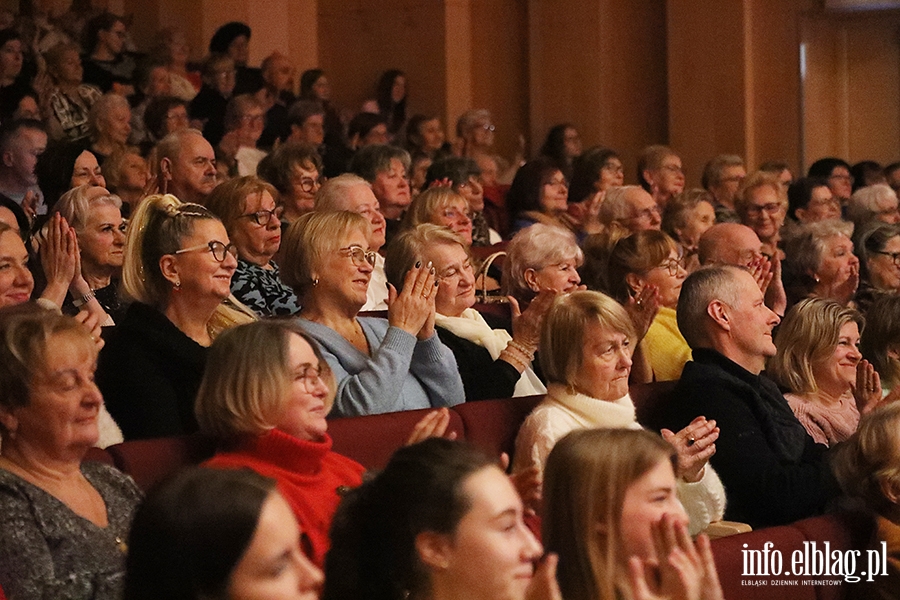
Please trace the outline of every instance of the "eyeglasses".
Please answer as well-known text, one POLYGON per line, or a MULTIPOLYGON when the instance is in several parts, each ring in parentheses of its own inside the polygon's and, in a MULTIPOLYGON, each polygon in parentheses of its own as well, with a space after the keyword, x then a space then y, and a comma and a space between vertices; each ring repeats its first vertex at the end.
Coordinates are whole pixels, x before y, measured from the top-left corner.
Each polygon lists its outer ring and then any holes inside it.
POLYGON ((484 124, 480 126, 482 130, 493 132, 495 131, 495 126, 491 124, 484 124))
POLYGON ((808 206, 812 207, 817 206, 832 206, 840 208, 841 204, 839 199, 833 196, 827 199, 817 199, 809 201, 808 206))
POLYGON ((304 192, 309 193, 319 189, 324 181, 321 177, 316 179, 308 177, 303 177, 301 178, 296 178, 291 182, 295 185, 299 185, 301 190, 304 192))
POLYGON ((647 220, 652 220, 655 218, 659 218, 660 214, 661 214, 658 205, 653 205, 655 206, 641 210, 629 218, 633 220, 638 220, 642 219, 647 220))
POLYGON ((768 214, 776 214, 782 207, 782 203, 773 202, 760 206, 751 204, 746 207, 746 212, 748 216, 757 216, 764 212, 768 214))
POLYGON ((283 212, 283 207, 277 207, 272 210, 262 210, 250 213, 240 215, 238 218, 252 218, 258 225, 263 226, 268 225, 273 218, 279 220, 283 212))
POLYGON ((368 251, 357 245, 354 245, 347 248, 342 248, 338 251, 351 258, 354 265, 358 267, 368 264, 370 266, 374 266, 376 261, 376 253, 373 251, 368 251))
POLYGON ((670 258, 665 262, 657 266, 656 268, 667 269, 670 276, 676 276, 680 269, 685 269, 686 264, 684 257, 678 259, 674 259, 670 258))
POLYGON ((175 255, 201 250, 211 252, 214 258, 218 262, 224 262, 226 258, 227 254, 231 254, 234 258, 238 257, 237 247, 233 244, 226 245, 220 241, 214 240, 207 243, 174 251, 175 255))
POLYGON ((247 124, 264 123, 264 114, 246 114, 241 116, 241 122, 247 124))
POLYGON ((322 368, 318 366, 304 365, 296 375, 296 379, 302 379, 305 389, 308 393, 312 393, 316 391, 316 386, 320 383, 324 382, 322 375, 322 368))
POLYGON ((900 253, 893 253, 881 251, 875 251, 872 253, 890 257, 891 262, 896 266, 900 267, 900 253))

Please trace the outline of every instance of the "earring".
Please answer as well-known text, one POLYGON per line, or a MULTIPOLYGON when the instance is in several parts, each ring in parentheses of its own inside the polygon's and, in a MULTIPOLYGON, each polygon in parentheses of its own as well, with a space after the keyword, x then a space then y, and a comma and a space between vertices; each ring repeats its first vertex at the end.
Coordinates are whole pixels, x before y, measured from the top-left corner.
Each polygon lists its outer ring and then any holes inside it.
POLYGON ((313 281, 313 285, 314 287, 318 285, 319 281, 319 278, 314 278, 313 281))
POLYGON ((181 284, 180 280, 176 280, 174 284, 174 291, 179 292, 181 291, 181 284))
POLYGON ((814 279, 816 283, 820 283, 820 277, 818 275, 814 275, 814 279))

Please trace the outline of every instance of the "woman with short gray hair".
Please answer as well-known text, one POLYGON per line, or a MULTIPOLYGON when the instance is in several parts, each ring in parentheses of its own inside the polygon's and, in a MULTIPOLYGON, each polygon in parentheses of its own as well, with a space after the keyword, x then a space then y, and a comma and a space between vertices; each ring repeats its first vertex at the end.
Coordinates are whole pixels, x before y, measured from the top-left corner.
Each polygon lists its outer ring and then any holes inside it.
POLYGON ((854 246, 851 240, 853 224, 835 219, 802 225, 785 245, 786 258, 783 266, 784 280, 789 306, 804 298, 813 296, 833 299, 845 305, 853 299, 859 283, 859 260, 854 253, 854 246))
POLYGON ((514 297, 524 309, 540 291, 550 290, 566 293, 578 288, 581 280, 577 270, 583 262, 584 255, 573 234, 567 229, 538 223, 523 229, 513 237, 507 248, 507 255, 503 268, 502 286, 504 293, 514 297))

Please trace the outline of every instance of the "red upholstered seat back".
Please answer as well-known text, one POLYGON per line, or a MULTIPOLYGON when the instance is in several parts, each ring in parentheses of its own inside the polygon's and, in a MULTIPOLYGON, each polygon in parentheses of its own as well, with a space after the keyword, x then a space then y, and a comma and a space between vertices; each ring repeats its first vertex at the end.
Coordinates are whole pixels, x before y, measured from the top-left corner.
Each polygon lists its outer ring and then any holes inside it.
MULTIPOLYGON (((368 469, 379 469, 385 466, 393 453, 405 443, 415 426, 431 409, 418 410, 357 417, 340 418, 329 421, 328 431, 333 440, 333 450, 358 462, 368 469)), ((448 432, 455 432, 458 439, 463 439, 464 429, 460 416, 451 410, 448 432)))
POLYGON ((115 466, 131 476, 142 490, 147 491, 155 484, 180 468, 186 466, 199 464, 213 455, 216 446, 211 439, 198 435, 190 435, 144 440, 137 440, 111 446, 107 450, 114 460, 115 466))
POLYGON ((466 439, 489 454, 498 456, 505 451, 512 458, 517 432, 522 423, 535 406, 544 398, 543 394, 516 398, 464 403, 453 408, 461 418, 464 425, 466 439))

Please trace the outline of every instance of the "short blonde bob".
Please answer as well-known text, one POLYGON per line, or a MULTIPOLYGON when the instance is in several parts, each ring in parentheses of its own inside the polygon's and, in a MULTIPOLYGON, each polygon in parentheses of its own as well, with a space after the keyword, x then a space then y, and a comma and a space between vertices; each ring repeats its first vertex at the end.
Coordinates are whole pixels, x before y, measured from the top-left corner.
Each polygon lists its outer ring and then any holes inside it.
POLYGON ((434 220, 439 211, 447 209, 453 201, 459 201, 468 207, 468 202, 464 197, 450 188, 440 186, 428 189, 422 192, 413 200, 406 213, 403 222, 403 229, 411 229, 421 224, 428 223, 439 224, 434 220))
POLYGON ((548 311, 542 324, 540 361, 543 372, 549 383, 557 383, 565 385, 573 384, 583 365, 583 350, 585 338, 585 331, 589 323, 595 322, 605 329, 625 335, 634 347, 637 341, 637 336, 631 320, 621 305, 610 297, 596 291, 580 290, 557 298, 548 311))
POLYGON ((336 212, 313 212, 303 215, 291 224, 284 236, 281 247, 282 257, 280 274, 284 283, 293 289, 301 299, 313 290, 317 271, 321 266, 325 255, 338 251, 344 239, 354 230, 361 231, 368 240, 370 233, 370 222, 358 213, 346 211, 336 212))
POLYGON ((326 411, 330 411, 334 399, 336 387, 333 375, 322 355, 317 343, 292 320, 264 320, 235 327, 222 333, 211 346, 206 366, 195 404, 195 412, 201 431, 220 440, 233 440, 242 435, 261 435, 274 428, 289 402, 294 375, 289 350, 291 335, 298 335, 313 349, 329 391, 326 401, 326 411))

